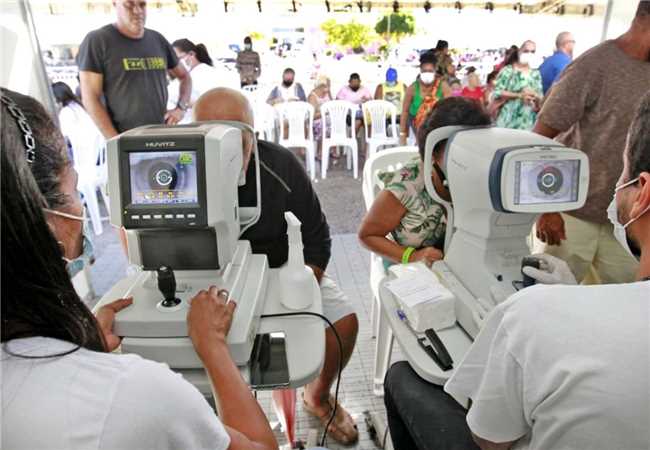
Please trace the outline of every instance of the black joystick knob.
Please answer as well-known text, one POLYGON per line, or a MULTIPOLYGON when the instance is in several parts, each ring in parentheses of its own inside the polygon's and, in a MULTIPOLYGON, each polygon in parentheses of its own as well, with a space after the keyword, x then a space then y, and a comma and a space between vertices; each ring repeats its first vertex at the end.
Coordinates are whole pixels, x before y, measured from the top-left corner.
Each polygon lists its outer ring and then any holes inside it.
POLYGON ((163 296, 162 307, 173 307, 181 303, 181 300, 176 297, 176 282, 174 273, 172 268, 167 266, 161 266, 157 271, 158 283, 158 287, 163 296))
POLYGON ((536 257, 531 256, 527 256, 522 259, 521 267, 522 271, 523 279, 523 288, 528 287, 536 284, 536 280, 533 278, 523 273, 523 267, 530 266, 539 269, 540 267, 540 259, 536 257))

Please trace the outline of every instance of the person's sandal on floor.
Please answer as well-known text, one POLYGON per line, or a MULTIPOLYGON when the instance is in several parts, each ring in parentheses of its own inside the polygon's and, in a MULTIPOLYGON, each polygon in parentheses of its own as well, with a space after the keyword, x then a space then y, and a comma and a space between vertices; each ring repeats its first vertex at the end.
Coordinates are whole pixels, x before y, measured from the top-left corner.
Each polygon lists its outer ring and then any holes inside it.
MULTIPOLYGON (((328 436, 340 443, 346 445, 351 445, 357 443, 359 434, 357 426, 348 412, 338 402, 334 419, 327 430, 328 436)), ((320 413, 305 401, 303 395, 303 406, 305 411, 319 419, 323 426, 325 427, 330 419, 334 405, 334 398, 330 395, 328 401, 329 407, 325 413, 320 413)))

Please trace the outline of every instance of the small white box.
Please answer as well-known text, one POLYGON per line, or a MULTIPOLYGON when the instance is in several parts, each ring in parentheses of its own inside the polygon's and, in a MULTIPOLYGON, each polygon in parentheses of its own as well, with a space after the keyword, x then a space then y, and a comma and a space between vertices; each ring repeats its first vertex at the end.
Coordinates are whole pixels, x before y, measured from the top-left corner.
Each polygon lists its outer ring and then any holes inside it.
POLYGON ((421 262, 408 264, 392 265, 389 269, 397 278, 387 282, 386 286, 394 295, 407 318, 412 329, 421 334, 427 329, 432 328, 436 331, 453 326, 456 322, 455 309, 455 296, 440 281, 435 273, 421 262))

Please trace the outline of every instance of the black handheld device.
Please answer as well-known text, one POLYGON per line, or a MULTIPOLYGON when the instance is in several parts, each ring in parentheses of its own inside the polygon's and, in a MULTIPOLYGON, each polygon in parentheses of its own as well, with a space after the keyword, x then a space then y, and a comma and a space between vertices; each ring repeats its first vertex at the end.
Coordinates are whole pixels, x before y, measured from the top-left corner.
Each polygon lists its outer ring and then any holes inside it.
POLYGON ((522 259, 521 267, 522 271, 523 279, 523 287, 525 288, 536 284, 536 280, 533 278, 528 276, 523 272, 523 268, 527 266, 533 267, 540 270, 540 259, 536 257, 532 256, 527 256, 522 259))

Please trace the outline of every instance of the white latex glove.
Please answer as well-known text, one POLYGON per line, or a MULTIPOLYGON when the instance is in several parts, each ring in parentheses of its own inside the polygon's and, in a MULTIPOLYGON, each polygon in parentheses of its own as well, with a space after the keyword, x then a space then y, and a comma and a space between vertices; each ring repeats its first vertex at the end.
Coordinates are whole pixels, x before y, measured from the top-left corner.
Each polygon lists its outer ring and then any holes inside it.
POLYGON ((533 278, 538 282, 544 284, 557 284, 576 285, 577 282, 567 263, 565 261, 548 254, 534 254, 534 256, 540 259, 540 270, 530 266, 525 266, 522 270, 524 274, 533 278))

